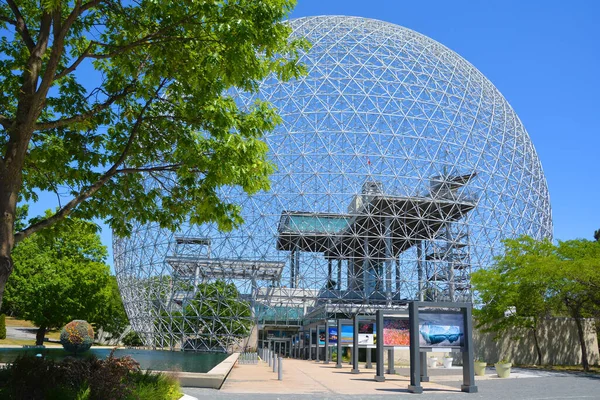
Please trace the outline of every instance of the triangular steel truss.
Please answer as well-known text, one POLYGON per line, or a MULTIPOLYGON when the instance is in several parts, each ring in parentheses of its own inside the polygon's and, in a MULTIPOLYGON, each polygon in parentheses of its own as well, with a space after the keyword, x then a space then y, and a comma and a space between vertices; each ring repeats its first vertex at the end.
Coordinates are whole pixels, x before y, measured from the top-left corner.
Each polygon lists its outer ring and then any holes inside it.
MULTIPOLYGON (((470 272, 489 266, 502 250, 502 239, 528 234, 537 239, 552 236, 551 212, 546 181, 536 152, 522 123, 502 95, 483 74, 451 50, 425 36, 393 24, 363 18, 330 16, 301 18, 290 22, 296 36, 307 37, 313 47, 302 58, 308 69, 308 76, 284 84, 271 77, 261 84, 259 97, 275 104, 284 122, 265 138, 276 169, 269 192, 247 197, 237 188, 223 188, 221 197, 243 207, 244 225, 230 232, 219 232, 214 224, 199 226, 186 225, 174 235, 153 224, 137 224, 131 238, 114 240, 115 269, 127 313, 134 329, 142 334, 147 345, 195 350, 226 350, 238 345, 244 346, 255 333, 240 329, 239 320, 263 326, 298 326, 309 312, 321 304, 345 304, 354 310, 418 299, 437 301, 470 301, 470 272), (236 287, 235 304, 224 293, 204 284, 218 280, 236 287)), ((251 107, 257 96, 246 93, 231 92, 242 107, 251 107)), ((148 189, 161 186, 149 176, 148 189)))

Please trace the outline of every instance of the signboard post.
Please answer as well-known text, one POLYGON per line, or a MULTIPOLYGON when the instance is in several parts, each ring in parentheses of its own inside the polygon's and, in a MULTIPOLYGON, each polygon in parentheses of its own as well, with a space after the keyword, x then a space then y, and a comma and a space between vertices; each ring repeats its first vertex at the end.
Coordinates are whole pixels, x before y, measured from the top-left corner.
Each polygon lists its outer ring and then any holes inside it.
POLYGON ((330 327, 329 320, 327 320, 325 326, 325 349, 324 364, 329 364, 330 358, 330 351, 329 346, 330 342, 329 327, 330 327))
POLYGON ((474 370, 474 353, 472 335, 472 308, 470 304, 469 306, 462 309, 465 325, 465 339, 463 355, 463 383, 461 386, 461 391, 469 393, 477 393, 477 386, 475 385, 474 370))
POLYGON ((409 303, 410 335, 410 358, 411 362, 410 371, 411 383, 407 389, 414 393, 422 393, 421 381, 428 381, 426 362, 426 352, 420 350, 423 348, 440 349, 448 347, 458 349, 463 353, 463 383, 460 390, 469 393, 476 393, 478 389, 474 380, 472 331, 472 303, 436 302, 414 302, 409 303), (448 309, 458 309, 458 311, 448 311, 448 309), (420 311, 420 307, 428 309, 420 311))
POLYGON ((360 373, 358 366, 358 349, 359 343, 358 345, 359 339, 359 317, 356 313, 353 318, 353 339, 352 358, 352 362, 353 368, 350 373, 356 374, 360 373))
POLYGON ((386 372, 388 374, 395 374, 396 372, 394 366, 394 348, 389 348, 388 351, 388 368, 386 372))
POLYGON ((342 368, 342 320, 338 318, 337 325, 337 353, 336 368, 342 368))
POLYGON ((309 333, 309 342, 308 355, 308 359, 309 361, 313 360, 312 354, 313 340, 313 334, 314 328, 310 328, 309 333))
POLYGON ((420 365, 421 361, 419 343, 419 331, 418 308, 418 302, 412 302, 408 304, 409 312, 409 326, 410 348, 410 384, 408 387, 408 391, 414 393, 422 393, 423 391, 420 380, 420 374, 421 370, 420 365))
POLYGON ((320 361, 320 357, 321 337, 321 326, 317 325, 316 332, 316 362, 318 362, 320 361))
MULTIPOLYGON (((376 315, 377 342, 376 347, 376 374, 374 378, 376 382, 381 382, 385 381, 384 370, 383 372, 384 366, 383 358, 384 351, 383 312, 383 310, 377 310, 376 315)), ((368 351, 371 349, 367 349, 368 351)))

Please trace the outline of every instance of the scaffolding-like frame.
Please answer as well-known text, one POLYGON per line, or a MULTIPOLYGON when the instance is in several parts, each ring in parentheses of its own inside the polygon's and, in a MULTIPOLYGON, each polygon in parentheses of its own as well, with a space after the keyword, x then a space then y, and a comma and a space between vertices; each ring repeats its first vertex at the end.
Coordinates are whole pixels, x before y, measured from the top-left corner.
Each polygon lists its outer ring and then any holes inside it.
MULTIPOLYGON (((114 265, 124 304, 133 327, 149 346, 201 351, 226 350, 255 344, 257 340, 300 329, 306 316, 326 304, 355 310, 400 305, 408 301, 471 301, 470 273, 488 266, 503 249, 502 240, 527 234, 537 239, 552 237, 551 211, 546 180, 532 142, 514 110, 488 79, 459 55, 430 38, 394 24, 359 17, 327 16, 290 20, 294 37, 306 37, 313 45, 301 60, 309 70, 306 76, 284 84, 273 77, 261 82, 259 94, 230 91, 241 107, 251 107, 257 96, 277 107, 283 123, 264 138, 277 171, 271 176, 271 190, 248 197, 235 187, 222 187, 220 197, 242 207, 243 224, 230 232, 219 232, 214 224, 201 225, 184 224, 176 234, 162 229, 156 224, 135 224, 131 238, 114 238, 114 265), (254 328, 239 327, 235 320, 248 321, 254 328)), ((152 178, 147 181, 148 189, 154 189, 152 178)))

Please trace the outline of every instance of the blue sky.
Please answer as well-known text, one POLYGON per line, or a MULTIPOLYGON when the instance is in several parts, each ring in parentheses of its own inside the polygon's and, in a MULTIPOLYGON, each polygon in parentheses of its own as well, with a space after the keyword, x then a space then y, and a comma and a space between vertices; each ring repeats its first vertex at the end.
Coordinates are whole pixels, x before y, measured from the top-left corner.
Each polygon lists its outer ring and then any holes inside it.
MULTIPOLYGON (((315 15, 350 15, 379 19, 410 28, 436 40, 455 51, 475 66, 496 85, 513 107, 528 131, 540 158, 549 186, 556 239, 591 238, 594 230, 600 228, 600 131, 598 127, 600 83, 600 2, 594 0, 580 1, 452 0, 421 1, 381 0, 299 0, 292 18, 315 15)), ((52 196, 43 196, 40 203, 32 206, 32 214, 39 213, 51 206, 52 196)), ((104 226, 102 233, 103 243, 112 248, 110 230, 104 226)))
POLYGON ((425 1, 381 0, 299 0, 292 18, 314 15, 347 15, 374 18, 404 26, 430 37, 455 51, 481 71, 502 93, 514 109, 528 131, 540 158, 549 186, 553 217, 555 239, 592 238, 594 230, 600 229, 600 49, 600 1, 485 0, 447 0, 425 1))

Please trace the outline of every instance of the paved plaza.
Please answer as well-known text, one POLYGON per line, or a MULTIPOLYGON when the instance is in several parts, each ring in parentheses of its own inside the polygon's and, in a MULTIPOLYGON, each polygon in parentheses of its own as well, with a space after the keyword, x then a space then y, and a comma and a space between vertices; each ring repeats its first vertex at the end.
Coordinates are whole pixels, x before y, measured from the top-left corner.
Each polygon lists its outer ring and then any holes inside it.
POLYGON ((386 375, 386 381, 379 383, 373 380, 375 369, 361 369, 360 374, 350 374, 351 366, 345 364, 342 369, 335 369, 335 363, 326 364, 303 360, 285 359, 283 365, 284 372, 282 381, 277 381, 277 374, 262 361, 257 365, 236 365, 220 390, 189 388, 182 388, 186 394, 200 398, 245 399, 340 399, 373 399, 382 396, 413 396, 420 399, 539 399, 600 399, 600 377, 589 375, 515 369, 508 379, 496 378, 493 368, 489 368, 485 377, 477 377, 476 381, 480 393, 468 394, 459 391, 462 380, 462 369, 458 367, 450 369, 430 369, 431 382, 423 382, 424 393, 420 395, 409 393, 407 389, 409 382, 409 368, 397 368, 397 375, 386 375))

